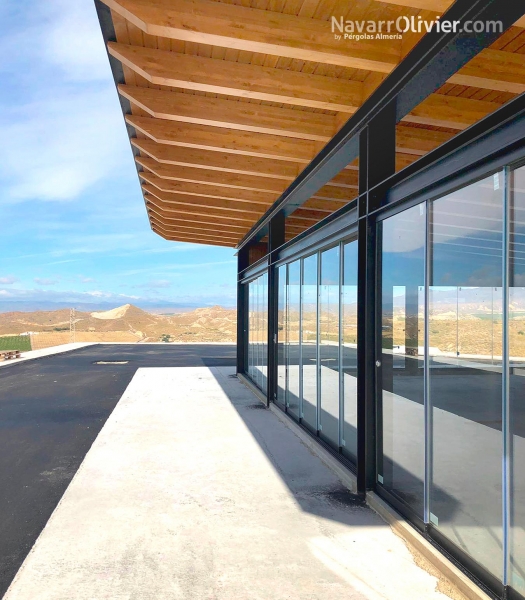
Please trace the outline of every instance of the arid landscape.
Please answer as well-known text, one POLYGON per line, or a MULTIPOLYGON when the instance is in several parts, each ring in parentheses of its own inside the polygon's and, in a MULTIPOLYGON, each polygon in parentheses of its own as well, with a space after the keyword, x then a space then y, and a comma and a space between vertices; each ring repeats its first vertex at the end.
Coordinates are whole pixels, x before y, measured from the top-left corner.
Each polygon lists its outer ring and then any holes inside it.
POLYGON ((75 311, 73 318, 73 326, 70 325, 71 317, 70 309, 63 309, 54 311, 12 312, 0 313, 0 349, 9 345, 22 345, 22 350, 39 349, 71 342, 127 342, 131 343, 144 342, 234 342, 236 337, 236 310, 217 306, 201 308, 179 314, 161 315, 149 313, 131 304, 127 304, 108 311, 92 312, 75 311))

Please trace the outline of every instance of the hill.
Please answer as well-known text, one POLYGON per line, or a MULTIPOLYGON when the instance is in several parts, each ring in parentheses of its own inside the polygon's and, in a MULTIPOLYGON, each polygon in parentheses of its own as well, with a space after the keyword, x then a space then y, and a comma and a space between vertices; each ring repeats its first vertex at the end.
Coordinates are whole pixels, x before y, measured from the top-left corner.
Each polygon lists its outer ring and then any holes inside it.
MULTIPOLYGON (((76 311, 74 318, 74 341, 125 342, 194 341, 202 342, 221 341, 235 342, 236 334, 236 310, 216 306, 168 315, 152 314, 130 303, 107 310, 91 312, 76 311)), ((25 334, 30 335, 33 349, 47 347, 72 341, 73 335, 70 331, 70 312, 67 308, 51 311, 41 311, 25 312, 19 311, 0 313, 0 336, 15 336, 25 334)))

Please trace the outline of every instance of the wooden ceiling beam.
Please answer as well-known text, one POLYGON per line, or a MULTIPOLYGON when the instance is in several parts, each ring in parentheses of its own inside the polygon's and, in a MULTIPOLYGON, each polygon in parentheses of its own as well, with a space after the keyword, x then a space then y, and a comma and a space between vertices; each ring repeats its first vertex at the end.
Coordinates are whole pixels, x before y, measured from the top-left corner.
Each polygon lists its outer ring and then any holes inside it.
POLYGON ((141 157, 136 157, 136 162, 162 179, 207 185, 221 188, 224 187, 247 190, 266 192, 276 194, 280 194, 289 186, 288 182, 274 179, 220 172, 194 168, 190 167, 182 167, 162 164, 151 158, 141 157))
POLYGON ((209 150, 178 147, 159 143, 149 139, 132 138, 131 142, 141 153, 146 154, 163 164, 205 169, 220 172, 233 173, 278 179, 289 183, 297 177, 304 166, 296 164, 289 161, 276 161, 276 160, 209 150))
MULTIPOLYGON (((119 92, 153 117, 168 120, 270 134, 322 142, 326 142, 331 139, 345 119, 341 119, 336 116, 242 102, 194 95, 185 93, 133 86, 119 85, 119 92)), ((437 94, 432 94, 402 120, 408 122, 459 129, 464 129, 499 107, 498 103, 437 94)))
POLYGON ((314 197, 306 201, 302 206, 303 208, 308 209, 312 209, 324 212, 330 214, 346 205, 347 202, 343 201, 332 200, 314 197))
POLYGON ((183 207, 203 209, 210 210, 209 215, 223 216, 227 217, 231 214, 233 219, 237 214, 239 219, 251 219, 256 220, 264 213, 265 209, 256 207, 230 200, 202 197, 192 195, 176 194, 162 191, 152 185, 147 184, 142 186, 145 193, 155 197, 161 206, 172 206, 172 210, 179 210, 183 207))
POLYGON ((175 210, 167 210, 158 206, 148 198, 147 209, 153 212, 163 219, 169 221, 188 221, 205 224, 211 223, 224 225, 241 230, 249 230, 254 223, 254 219, 244 219, 232 218, 224 216, 218 216, 212 213, 207 215, 202 215, 193 213, 189 213, 175 210))
MULTIPOLYGON (((218 238, 231 239, 237 239, 243 236, 242 231, 234 231, 223 228, 225 227, 203 225, 199 224, 194 224, 190 222, 176 223, 168 223, 154 215, 150 214, 150 222, 160 226, 166 231, 181 232, 187 231, 189 234, 206 235, 212 235, 218 238)), ((246 229, 243 233, 248 233, 246 229)))
MULTIPOLYGON (((217 174, 198 169, 174 167, 163 165, 151 159, 136 157, 137 163, 151 171, 157 178, 149 181, 164 191, 174 191, 169 186, 171 181, 198 185, 196 193, 208 193, 214 197, 220 197, 224 193, 231 197, 231 190, 241 190, 234 197, 244 197, 245 190, 267 192, 273 194, 273 202, 288 186, 279 181, 262 178, 251 178, 230 174, 217 174), (280 184, 270 191, 268 183, 264 186, 259 182, 267 182, 280 184), (166 180, 165 184, 157 180, 166 180)), ((347 201, 353 198, 358 188, 357 181, 354 185, 336 186, 326 185, 316 192, 313 198, 326 199, 323 204, 327 205, 328 200, 336 200, 347 201)), ((183 186, 180 193, 187 193, 189 188, 183 186)), ((143 171, 140 176, 148 178, 148 171, 143 171)))
POLYGON ((163 119, 255 132, 326 142, 337 132, 338 125, 335 115, 294 110, 289 108, 276 107, 238 101, 200 96, 174 91, 160 90, 151 88, 125 85, 121 84, 118 88, 120 94, 153 117, 163 119))
MULTIPOLYGON (((302 146, 317 143, 309 141, 299 143, 294 142, 285 148, 278 146, 278 141, 273 136, 262 134, 239 132, 242 136, 251 136, 251 141, 240 139, 235 132, 226 129, 189 124, 181 124, 153 118, 128 115, 125 119, 138 130, 148 136, 151 140, 139 140, 133 139, 132 143, 140 149, 159 155, 170 146, 178 144, 177 148, 192 145, 191 152, 206 152, 205 158, 208 158, 209 152, 218 153, 218 162, 225 163, 224 155, 233 152, 233 161, 238 154, 242 154, 241 164, 252 159, 257 152, 256 158, 267 160, 276 159, 275 169, 283 168, 283 163, 296 162, 293 168, 299 173, 317 153, 315 147, 306 148, 302 146), (193 128, 199 128, 198 132, 193 128)), ((438 132, 420 128, 404 127, 402 140, 397 149, 400 153, 422 155, 454 136, 453 133, 438 132)), ((355 166, 349 165, 345 172, 358 171, 355 166)), ((179 149, 174 158, 179 158, 182 153, 179 149)), ((170 160, 169 154, 165 154, 165 160, 170 160)), ((189 161, 194 160, 195 156, 189 156, 189 161)), ((266 171, 269 177, 269 164, 266 171)))
POLYGON ((349 169, 345 169, 338 173, 333 179, 328 182, 330 186, 334 186, 347 187, 355 190, 358 186, 358 181, 359 177, 358 170, 349 169))
MULTIPOLYGON (((280 135, 320 141, 324 141, 321 129, 326 124, 325 139, 329 139, 338 128, 364 101, 364 84, 337 78, 273 69, 175 53, 161 50, 110 43, 109 48, 113 55, 155 84, 230 95, 237 97, 247 97, 301 106, 327 109, 347 114, 337 117, 329 115, 312 115, 315 133, 301 122, 307 120, 309 113, 304 112, 297 118, 301 121, 295 128, 290 121, 290 108, 283 109, 283 118, 277 118, 279 107, 261 107, 265 116, 259 124, 252 114, 260 106, 229 100, 218 100, 218 111, 206 109, 214 99, 189 96, 181 109, 176 109, 177 97, 189 95, 163 90, 133 91, 142 100, 138 105, 154 116, 168 114, 167 120, 172 120, 211 124, 247 131, 264 128, 282 130, 280 135), (297 84, 291 97, 286 87, 280 87, 268 81, 269 76, 257 71, 262 68, 265 73, 284 73, 289 85, 297 74, 304 78, 301 85, 297 84), (174 68, 182 69, 185 60, 203 60, 203 65, 191 65, 184 74, 179 72, 178 79, 173 79, 174 68), (272 98, 264 97, 259 93, 245 91, 261 84, 261 80, 273 94, 272 98), (236 119, 233 104, 243 113, 236 119), (275 96, 277 90, 283 90, 284 97, 275 96), (347 93, 348 84, 352 85, 353 95, 347 93), (263 111, 267 108, 271 109, 272 118, 263 111), (195 108, 191 107, 192 98, 195 102, 195 108), (312 98, 316 98, 317 103, 312 104, 312 98), (257 69, 250 74, 250 68, 257 69), (219 76, 223 77, 219 86, 219 76), (214 80, 218 85, 210 85, 214 80), (171 93, 175 99, 169 100, 171 93)), ((498 103, 488 102, 438 94, 432 94, 403 119, 410 122, 463 129, 499 107, 498 103)), ((515 68, 514 79, 525 76, 525 67, 519 70, 520 55, 498 51, 491 51, 497 72, 504 73, 509 63, 515 68)), ((470 67, 463 75, 472 77, 479 72, 470 67)), ((133 87, 125 86, 126 92, 131 98, 133 87)))
POLYGON ((467 64, 447 81, 450 83, 517 94, 525 93, 525 61, 522 54, 486 48, 470 60, 467 64))
POLYGON ((240 225, 233 221, 225 219, 220 219, 216 217, 205 217, 194 215, 182 214, 178 215, 170 214, 166 214, 150 204, 148 207, 148 213, 154 216, 163 222, 176 224, 183 225, 191 223, 203 227, 216 227, 225 228, 224 231, 239 232, 246 232, 250 229, 250 225, 240 225))
POLYGON ((350 113, 354 113, 362 102, 362 86, 360 82, 322 76, 313 74, 216 59, 168 51, 109 42, 108 52, 115 58, 153 84, 266 101, 350 113))
POLYGON ((409 154, 420 156, 424 155, 452 138, 455 134, 451 133, 412 127, 399 124, 396 128, 396 151, 400 153, 409 154))
MULTIPOLYGON (((381 0, 382 3, 387 4, 394 4, 394 5, 431 11, 438 13, 444 13, 453 4, 454 0, 381 0)), ((522 16, 515 24, 515 26, 525 28, 525 16, 522 16)))
POLYGON ((379 46, 372 40, 346 40, 342 43, 335 40, 330 21, 326 21, 253 8, 220 3, 207 0, 154 0, 103 0, 109 7, 148 34, 167 38, 308 61, 337 65, 345 67, 389 73, 400 60, 400 45, 384 42, 379 46))
MULTIPOLYGON (((242 237, 240 233, 225 233, 219 230, 215 231, 210 231, 208 234, 204 231, 198 232, 194 232, 200 237, 213 237, 218 239, 231 240, 236 240, 242 237)), ((161 221, 154 217, 150 217, 150 222, 155 225, 161 227, 166 231, 181 231, 184 227, 171 227, 166 225, 161 221)))
POLYGON ((174 194, 182 194, 186 196, 197 196, 201 198, 217 199, 235 201, 230 204, 244 205, 242 204, 249 204, 262 210, 266 209, 273 204, 276 198, 276 194, 231 188, 216 188, 212 186, 201 184, 167 180, 145 171, 141 171, 139 174, 142 179, 162 191, 174 194))
POLYGON ((292 213, 295 221, 304 221, 308 222, 312 225, 327 217, 327 215, 330 213, 326 211, 315 210, 308 208, 301 208, 303 207, 297 209, 292 213))
POLYGON ((141 116, 127 115, 125 120, 131 125, 148 137, 159 143, 204 150, 210 150, 257 157, 296 162, 306 165, 323 145, 322 143, 305 140, 299 143, 295 140, 281 136, 254 133, 187 123, 180 123, 141 116))
POLYGON ((357 194, 358 186, 353 189, 352 188, 344 187, 337 186, 325 185, 312 195, 312 198, 317 199, 333 200, 337 200, 346 203, 354 198, 357 194))
POLYGON ((152 225, 152 231, 167 241, 174 241, 186 243, 200 244, 212 246, 218 246, 234 248, 238 243, 234 241, 228 242, 215 239, 211 240, 189 235, 175 234, 165 233, 158 226, 152 225))
MULTIPOLYGON (((126 66, 153 84, 274 102, 285 104, 330 110, 352 115, 365 99, 366 89, 363 83, 334 77, 322 76, 215 59, 111 42, 107 45, 109 52, 126 66)), ((449 83, 518 94, 525 92, 525 68, 521 54, 486 48, 449 79, 449 83)))
POLYGON ((460 97, 449 96, 441 94, 432 94, 415 108, 403 120, 404 122, 451 128, 457 130, 463 130, 499 108, 502 105, 499 103, 460 97))
MULTIPOLYGON (((449 78, 448 83, 516 94, 525 93, 525 67, 522 54, 511 52, 486 48, 474 57, 455 74, 449 78)), ((444 13, 452 4, 454 0, 385 0, 385 4, 392 4, 426 11, 427 20, 432 20, 444 13)), ((523 16, 513 25, 516 27, 525 28, 525 16, 523 16)), ((414 36, 414 43, 423 37, 423 33, 414 36)))
MULTIPOLYGON (((212 210, 204 206, 200 207, 183 205, 179 206, 175 204, 163 205, 158 206, 155 202, 150 201, 150 197, 147 195, 148 206, 154 207, 164 213, 168 213, 178 217, 187 216, 188 218, 197 217, 214 217, 221 218, 226 220, 229 219, 233 222, 246 223, 247 215, 239 215, 239 213, 232 213, 225 210, 216 209, 212 210)), ((246 226, 249 228, 258 220, 255 218, 246 226)))

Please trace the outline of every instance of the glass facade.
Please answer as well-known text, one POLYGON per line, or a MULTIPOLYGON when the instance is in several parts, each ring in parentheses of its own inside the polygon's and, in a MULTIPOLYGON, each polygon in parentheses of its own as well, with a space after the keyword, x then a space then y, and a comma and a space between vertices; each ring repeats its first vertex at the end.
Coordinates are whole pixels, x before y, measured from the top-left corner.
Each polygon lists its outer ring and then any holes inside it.
POLYGON ((381 326, 380 392, 378 399, 378 440, 377 476, 379 487, 390 493, 460 552, 466 555, 496 580, 525 594, 525 480, 520 460, 525 456, 522 379, 525 375, 525 216, 525 168, 502 170, 441 197, 422 203, 383 220, 378 228, 381 274, 379 278, 381 326))
POLYGON ((301 419, 301 347, 300 343, 301 321, 301 262, 300 260, 288 264, 287 306, 288 322, 287 355, 287 364, 288 374, 287 395, 286 402, 287 410, 297 419, 301 419))
POLYGON ((342 452, 355 463, 357 462, 357 332, 357 297, 358 275, 357 271, 358 265, 358 244, 356 240, 343 244, 342 257, 341 314, 341 380, 343 404, 342 419, 342 452))
POLYGON ((287 300, 287 265, 284 265, 279 268, 277 274, 278 284, 278 305, 277 328, 277 389, 275 399, 277 403, 284 407, 286 403, 287 371, 286 361, 287 359, 287 343, 288 323, 287 300))
POLYGON ((268 353, 267 342, 268 320, 268 275, 265 273, 248 284, 248 332, 247 365, 248 374, 252 380, 263 392, 267 392, 267 371, 268 367, 267 362, 268 353))
POLYGON ((382 227, 381 337, 382 341, 381 362, 382 392, 379 397, 380 445, 378 456, 378 482, 408 505, 422 518, 424 505, 424 465, 425 461, 424 440, 425 425, 424 416, 424 374, 422 356, 423 352, 424 310, 422 304, 425 269, 425 206, 416 206, 384 221, 382 227))
POLYGON ((509 376, 506 385, 508 389, 509 403, 508 411, 510 472, 509 477, 510 492, 509 505, 510 513, 509 518, 510 524, 509 577, 511 585, 525 596, 525 471, 523 467, 525 463, 525 166, 510 172, 510 203, 508 219, 509 223, 508 320, 508 330, 509 376))
POLYGON ((310 430, 317 432, 318 428, 317 417, 317 385, 318 349, 317 345, 318 337, 318 255, 314 254, 302 260, 303 264, 301 286, 301 305, 302 319, 301 342, 301 385, 302 392, 301 415, 302 421, 310 430))
POLYGON ((503 447, 502 424, 502 343, 503 187, 489 177, 436 200, 429 205, 429 366, 429 403, 431 407, 431 444, 430 521, 451 540, 500 579, 502 575, 502 456, 503 447))
POLYGON ((335 247, 321 252, 320 257, 319 315, 319 393, 320 397, 319 428, 322 437, 332 446, 338 449, 340 445, 339 419, 340 405, 339 349, 340 343, 339 327, 340 317, 339 311, 340 301, 340 247, 335 247))
MULTIPOLYGON (((525 288, 525 167, 503 169, 451 192, 391 213, 377 221, 375 310, 373 357, 375 362, 376 490, 420 527, 492 585, 508 585, 525 596, 525 475, 521 466, 525 456, 525 402, 525 288)), ((358 442, 358 326, 358 240, 347 237, 278 267, 277 403, 327 445, 357 466, 358 442)), ((262 389, 266 381, 267 278, 264 274, 249 284, 249 375, 262 389)))
MULTIPOLYGON (((353 240, 320 251, 277 268, 277 370, 277 379, 275 401, 295 419, 321 438, 334 449, 355 463, 357 456, 357 241, 353 240)), ((258 312, 251 309, 249 315, 249 357, 256 346, 254 337, 260 317, 258 312)), ((254 304, 251 298, 263 276, 249 283, 250 308, 254 304)), ((257 382, 258 372, 250 358, 248 375, 257 382)), ((267 312, 263 318, 267 320, 267 312)))

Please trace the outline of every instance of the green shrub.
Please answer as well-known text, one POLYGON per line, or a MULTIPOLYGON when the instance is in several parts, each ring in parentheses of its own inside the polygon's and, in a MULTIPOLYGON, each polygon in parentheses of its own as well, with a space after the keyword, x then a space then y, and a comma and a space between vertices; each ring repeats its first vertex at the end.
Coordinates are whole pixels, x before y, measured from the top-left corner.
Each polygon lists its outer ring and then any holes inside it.
POLYGON ((25 335, 23 336, 10 336, 0 337, 0 351, 14 350, 27 351, 31 351, 31 339, 29 335, 25 335))

